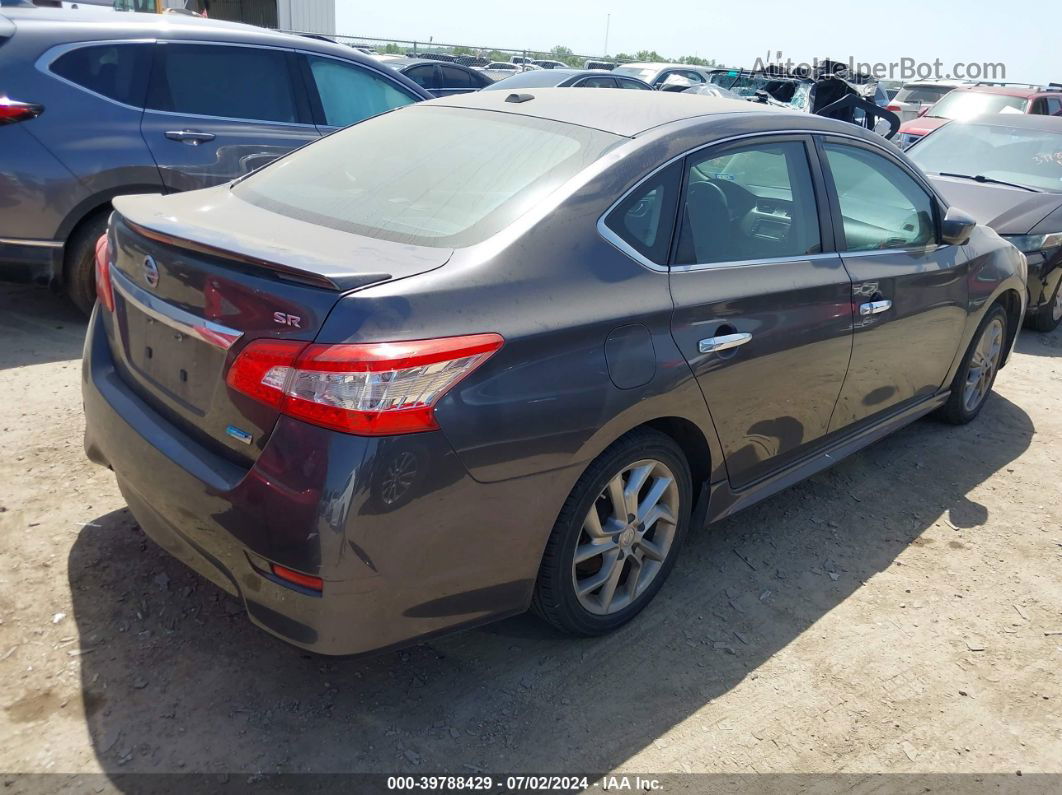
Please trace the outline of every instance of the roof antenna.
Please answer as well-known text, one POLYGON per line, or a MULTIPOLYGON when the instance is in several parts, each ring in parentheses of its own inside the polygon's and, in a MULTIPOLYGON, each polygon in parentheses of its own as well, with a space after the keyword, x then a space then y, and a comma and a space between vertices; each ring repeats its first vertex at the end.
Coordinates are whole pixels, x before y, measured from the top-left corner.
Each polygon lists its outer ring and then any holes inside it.
POLYGON ((534 95, 530 94, 511 93, 506 97, 505 102, 510 103, 523 103, 534 99, 534 95))

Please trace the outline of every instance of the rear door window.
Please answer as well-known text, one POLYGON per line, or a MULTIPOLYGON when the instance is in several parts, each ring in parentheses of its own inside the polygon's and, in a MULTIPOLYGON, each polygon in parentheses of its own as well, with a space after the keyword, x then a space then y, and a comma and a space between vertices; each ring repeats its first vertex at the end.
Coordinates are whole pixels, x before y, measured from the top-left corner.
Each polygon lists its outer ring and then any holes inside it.
POLYGON ((576 86, 581 87, 604 88, 616 88, 616 83, 612 77, 606 76, 590 76, 579 81, 576 86))
POLYGON ((434 64, 422 64, 410 68, 403 73, 410 79, 418 85, 427 90, 439 88, 442 87, 437 84, 436 73, 436 68, 434 64))
POLYGON ((152 75, 147 107, 156 110, 192 115, 257 121, 297 123, 301 121, 297 109, 287 51, 266 48, 219 45, 168 43, 161 46, 160 57, 152 75))
POLYGON ((683 265, 770 259, 811 255, 822 251, 817 206, 805 144, 799 141, 757 143, 718 153, 709 153, 690 157, 682 222, 675 263, 683 265))
POLYGON ((440 68, 442 75, 442 83, 441 88, 446 89, 466 89, 475 87, 471 82, 468 73, 464 70, 448 65, 441 65, 440 68))
POLYGON ((383 76, 361 67, 337 59, 307 55, 312 75, 317 87, 326 126, 345 127, 370 117, 416 101, 414 97, 383 76))
POLYGON ((50 66, 52 73, 90 91, 116 101, 136 107, 143 107, 144 98, 154 45, 146 43, 129 43, 86 46, 69 51, 57 58, 50 66))
POLYGON ((619 88, 625 89, 644 90, 652 90, 652 88, 638 81, 619 78, 615 78, 619 88))

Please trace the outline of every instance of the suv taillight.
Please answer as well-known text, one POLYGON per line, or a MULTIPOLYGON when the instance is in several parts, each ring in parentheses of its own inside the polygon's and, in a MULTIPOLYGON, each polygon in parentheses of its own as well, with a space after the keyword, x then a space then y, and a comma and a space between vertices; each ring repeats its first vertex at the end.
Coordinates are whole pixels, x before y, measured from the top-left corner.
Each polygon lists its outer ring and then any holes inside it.
POLYGON ((900 104, 896 102, 889 102, 885 107, 886 110, 893 112, 899 112, 903 110, 900 104))
POLYGON ((44 109, 42 105, 17 101, 5 96, 0 96, 0 125, 19 122, 34 118, 40 115, 44 109))
POLYGON ((95 248, 95 277, 97 298, 107 311, 113 312, 115 308, 110 270, 111 266, 111 256, 109 234, 105 232, 98 238, 95 248))
POLYGON ((449 390, 501 348, 505 340, 495 333, 435 339, 365 344, 310 344, 298 341, 263 339, 251 341, 235 359, 225 379, 231 388, 277 409, 282 413, 327 428, 360 435, 390 435, 435 430, 434 406, 449 390))

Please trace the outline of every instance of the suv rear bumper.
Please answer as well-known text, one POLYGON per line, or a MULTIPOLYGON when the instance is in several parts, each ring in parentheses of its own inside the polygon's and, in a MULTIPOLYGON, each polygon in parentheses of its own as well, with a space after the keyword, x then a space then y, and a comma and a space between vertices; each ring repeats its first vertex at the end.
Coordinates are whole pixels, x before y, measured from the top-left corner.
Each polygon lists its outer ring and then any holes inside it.
POLYGON ((116 373, 97 304, 89 325, 83 364, 83 391, 86 420, 85 448, 89 459, 113 469, 132 513, 146 533, 167 551, 243 602, 252 622, 294 645, 325 654, 355 654, 404 644, 422 637, 515 614, 527 608, 547 535, 576 474, 562 470, 491 484, 478 483, 467 473, 441 432, 374 438, 332 432, 282 416, 256 462, 248 469, 221 458, 171 424, 133 393, 116 373), (270 572, 272 562, 325 580, 321 594, 283 583, 270 572))
POLYGON ((10 238, 0 238, 0 280, 7 281, 49 284, 56 280, 61 275, 63 259, 63 244, 57 241, 10 238))

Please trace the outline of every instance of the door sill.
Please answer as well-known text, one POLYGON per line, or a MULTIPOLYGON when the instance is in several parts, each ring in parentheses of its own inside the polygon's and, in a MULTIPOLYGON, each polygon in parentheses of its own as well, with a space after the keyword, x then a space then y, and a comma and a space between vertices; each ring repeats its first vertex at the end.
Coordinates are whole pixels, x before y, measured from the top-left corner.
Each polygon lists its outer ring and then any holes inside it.
POLYGON ((736 490, 725 480, 713 485, 705 523, 710 523, 723 519, 815 474, 826 469, 862 449, 933 411, 946 403, 951 391, 946 391, 934 395, 889 415, 873 425, 860 428, 846 434, 809 455, 748 485, 736 490))

